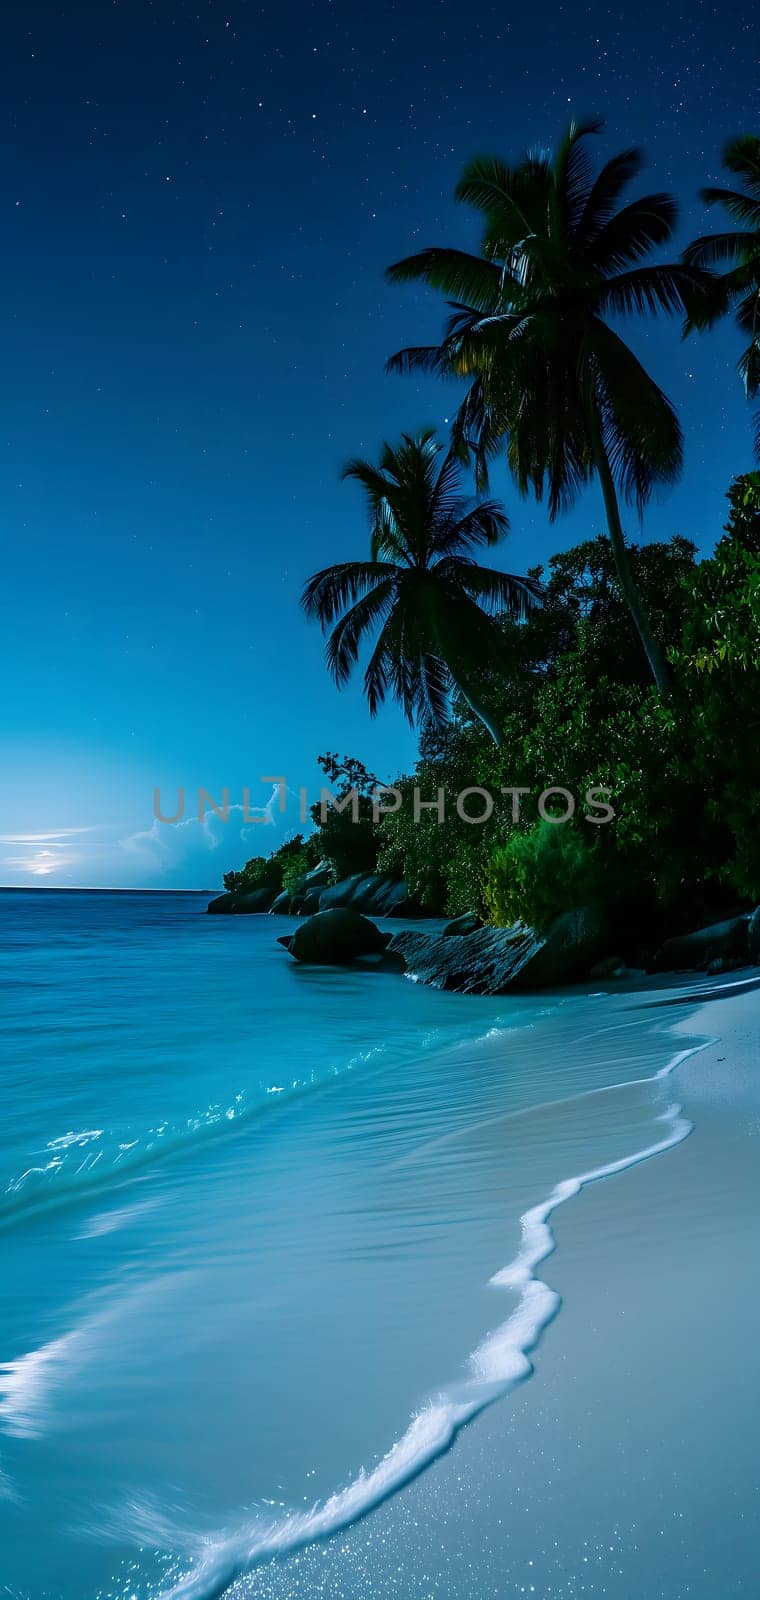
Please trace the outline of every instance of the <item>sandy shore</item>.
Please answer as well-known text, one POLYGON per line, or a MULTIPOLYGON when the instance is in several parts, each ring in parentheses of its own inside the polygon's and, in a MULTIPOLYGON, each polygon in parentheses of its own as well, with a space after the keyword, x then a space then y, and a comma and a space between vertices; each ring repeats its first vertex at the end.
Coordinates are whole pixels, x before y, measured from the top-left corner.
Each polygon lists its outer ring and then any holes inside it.
POLYGON ((760 990, 739 980, 697 1006, 684 995, 671 1012, 677 1040, 713 1039, 668 1080, 695 1127, 689 1139, 668 1153, 583 1192, 555 1216, 557 1250, 542 1272, 563 1297, 562 1313, 541 1342, 534 1378, 462 1434, 454 1450, 396 1498, 330 1546, 261 1572, 240 1593, 292 1599, 310 1594, 361 1600, 384 1593, 422 1600, 497 1600, 526 1595, 552 1600, 722 1600, 757 1595, 760 1539, 760 1297, 756 1269, 760 1218, 760 990))

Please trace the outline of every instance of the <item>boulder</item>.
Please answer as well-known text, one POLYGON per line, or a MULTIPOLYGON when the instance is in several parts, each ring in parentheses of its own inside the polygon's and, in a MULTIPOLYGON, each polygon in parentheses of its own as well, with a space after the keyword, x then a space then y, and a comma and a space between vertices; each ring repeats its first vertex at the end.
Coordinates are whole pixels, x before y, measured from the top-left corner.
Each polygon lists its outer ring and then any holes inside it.
POLYGON ((291 914, 291 906, 292 896, 290 890, 281 890, 273 900, 269 908, 270 914, 291 914))
POLYGON ((714 962, 719 959, 727 965, 735 966, 749 960, 749 918, 744 914, 665 941, 656 954, 654 964, 656 970, 662 971, 706 969, 714 962))
POLYGON ((479 930, 483 925, 482 920, 476 913, 466 912, 448 922, 442 931, 444 937, 468 935, 479 930))
POLYGON ((404 930, 392 936, 388 952, 402 959, 407 970, 415 979, 431 986, 460 993, 481 994, 499 994, 509 988, 515 975, 540 947, 542 941, 528 928, 518 923, 509 928, 484 928, 471 933, 466 937, 449 937, 445 933, 431 934, 414 929, 404 930))
POLYGON ((375 874, 356 874, 324 889, 320 897, 320 910, 324 910, 349 907, 355 910, 376 915, 385 913, 385 903, 391 904, 395 897, 394 892, 400 887, 404 897, 407 893, 404 885, 397 886, 387 879, 375 874))
POLYGON ((262 913, 269 910, 276 891, 273 886, 264 884, 244 893, 225 893, 210 902, 206 910, 211 913, 242 914, 262 913))
POLYGON ((461 938, 407 929, 391 937, 388 954, 402 958, 408 972, 424 983, 454 992, 489 995, 556 987, 584 978, 600 944, 600 926, 598 916, 586 908, 559 916, 543 937, 519 921, 508 928, 482 927, 461 938))
POLYGON ((410 895, 405 881, 380 874, 356 874, 324 889, 320 896, 320 910, 349 907, 370 916, 417 917, 429 914, 410 895))
POLYGON ((332 869, 329 862, 322 860, 304 876, 302 882, 306 892, 326 887, 330 884, 332 869))
POLYGON ((562 914, 552 922, 542 943, 517 975, 512 987, 527 990, 560 987, 565 984, 584 981, 593 961, 599 957, 604 944, 604 929, 600 913, 589 907, 581 907, 562 914))
POLYGON ((327 863, 321 863, 294 885, 290 892, 284 891, 273 900, 270 908, 273 913, 309 915, 322 910, 349 908, 373 917, 380 916, 417 918, 434 914, 410 896, 406 882, 383 874, 366 873, 353 875, 336 883, 330 883, 331 869, 327 863))
POLYGON ((608 956, 594 963, 590 970, 589 975, 590 981, 603 981, 611 979, 618 979, 626 976, 629 971, 621 957, 613 956, 608 956))
POLYGON ((235 897, 228 891, 217 896, 209 902, 206 909, 208 914, 221 914, 230 913, 232 909, 232 904, 235 897))
POLYGON ((349 908, 332 908, 318 913, 302 923, 293 934, 279 939, 297 960, 304 963, 326 965, 345 965, 360 957, 381 955, 385 952, 390 936, 382 932, 369 919, 349 908))
POLYGON ((234 914, 243 914, 262 913, 268 911, 276 892, 275 887, 270 884, 259 886, 255 889, 242 894, 233 896, 233 904, 231 909, 234 914))

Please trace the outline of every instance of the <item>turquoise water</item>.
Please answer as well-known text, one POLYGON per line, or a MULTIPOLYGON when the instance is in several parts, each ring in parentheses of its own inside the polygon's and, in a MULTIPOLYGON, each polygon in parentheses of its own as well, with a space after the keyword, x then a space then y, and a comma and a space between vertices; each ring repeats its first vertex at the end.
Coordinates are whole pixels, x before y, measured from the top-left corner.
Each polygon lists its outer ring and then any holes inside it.
MULTIPOLYGON (((283 919, 205 917, 206 896, 63 893, 2 893, 0 1219, 4 1293, 0 1351, 0 1536, 4 1593, 67 1600, 168 1595, 267 1594, 272 1559, 322 1544, 328 1555, 342 1534, 438 1461, 463 1428, 477 1430, 525 1377, 560 1304, 543 1262, 553 1247, 553 1212, 588 1183, 677 1145, 691 1131, 666 1074, 676 1058, 701 1042, 672 1036, 673 1017, 598 993, 482 1000, 440 994, 389 973, 301 969, 276 943, 283 919)), ((433 1592, 454 1600, 480 1592, 469 1568, 433 1592)))

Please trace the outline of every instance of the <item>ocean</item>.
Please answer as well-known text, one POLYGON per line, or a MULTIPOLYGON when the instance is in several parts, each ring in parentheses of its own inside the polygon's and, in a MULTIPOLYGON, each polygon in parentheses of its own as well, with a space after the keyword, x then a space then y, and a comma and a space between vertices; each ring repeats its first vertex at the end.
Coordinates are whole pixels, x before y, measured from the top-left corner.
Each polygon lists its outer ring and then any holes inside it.
MULTIPOLYGON (((205 916, 208 895, 42 891, 0 894, 0 1243, 3 1291, 0 1351, 0 1593, 37 1600, 209 1600, 216 1595, 368 1599, 380 1593, 453 1600, 525 1594, 633 1599, 626 1563, 559 1579, 514 1566, 517 1526, 472 1512, 478 1539, 439 1560, 454 1514, 468 1499, 459 1466, 481 1447, 499 1457, 519 1399, 562 1370, 566 1296, 555 1285, 559 1218, 594 1215, 592 1192, 635 1182, 643 1228, 651 1228, 652 1172, 678 1160, 696 1122, 683 1091, 711 1036, 688 1021, 696 1001, 670 1007, 629 990, 477 999, 439 993, 390 972, 301 968, 277 943, 285 918, 205 916)), ((753 1591, 715 1588, 726 1559, 716 1555, 643 1591, 669 1600, 753 1591)), ((626 1223, 590 1225, 584 1273, 592 1298, 596 1261, 612 1276, 625 1270, 626 1223)), ((535 1494, 520 1507, 520 1540, 536 1511, 535 1494)))

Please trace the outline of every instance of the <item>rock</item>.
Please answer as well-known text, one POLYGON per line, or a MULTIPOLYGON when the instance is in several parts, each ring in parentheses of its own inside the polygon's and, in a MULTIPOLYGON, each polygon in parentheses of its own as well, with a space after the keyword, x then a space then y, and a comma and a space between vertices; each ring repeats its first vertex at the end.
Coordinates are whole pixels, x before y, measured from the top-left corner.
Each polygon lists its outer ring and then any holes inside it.
POLYGON ((234 897, 230 892, 226 892, 217 896, 210 901, 206 909, 208 914, 214 914, 227 913, 231 912, 234 897))
POLYGON ((664 971, 705 969, 716 959, 728 960, 733 965, 749 959, 748 917, 743 915, 689 933, 666 940, 657 953, 654 962, 655 969, 664 971))
POLYGON ((622 959, 616 956, 608 956, 595 963, 590 969, 589 978, 593 981, 621 978, 627 975, 628 969, 622 959))
POLYGON ((415 930, 404 930, 392 936, 388 953, 401 957, 409 973, 417 980, 435 987, 460 993, 499 994, 509 988, 515 975, 540 947, 541 942, 529 928, 518 922, 509 928, 484 928, 471 933, 465 939, 415 930))
POLYGON ((262 885, 241 895, 233 896, 232 914, 247 914, 268 912, 276 891, 273 885, 262 885))
POLYGON ((411 897, 405 881, 378 874, 357 874, 324 889, 320 897, 320 910, 349 907, 370 916, 399 916, 418 917, 430 914, 411 897))
MULTIPOLYGON (((289 938, 286 946, 297 961, 313 964, 344 965, 359 957, 371 955, 381 955, 385 952, 390 936, 382 932, 369 919, 349 908, 332 908, 318 913, 302 923, 289 938)), ((285 945, 286 937, 279 941, 285 945)))
POLYGON ((419 918, 437 914, 424 907, 410 895, 405 881, 381 874, 356 874, 334 884, 330 883, 331 870, 328 864, 321 863, 297 882, 289 893, 285 890, 273 900, 270 909, 275 914, 312 914, 319 910, 349 908, 373 917, 381 916, 419 918))
MULTIPOLYGON (((375 914, 385 914, 386 905, 393 903, 396 887, 391 881, 374 874, 357 874, 324 889, 320 897, 320 910, 325 910, 350 907, 355 910, 375 914)), ((402 885, 402 891, 405 897, 406 889, 402 885)))
POLYGON ((269 908, 270 914, 291 914, 291 901, 292 897, 289 890, 282 890, 276 895, 269 908))
POLYGON ((749 961, 754 965, 760 965, 760 905, 751 914, 747 928, 747 952, 749 961))
POLYGON ((432 935, 418 930, 405 930, 391 937, 388 953, 402 958, 407 969, 416 979, 436 987, 462 993, 496 995, 512 990, 523 991, 547 987, 553 988, 581 979, 588 971, 589 963, 598 949, 600 938, 599 920, 590 910, 583 909, 557 917, 544 938, 521 922, 506 928, 482 927, 463 937, 450 937, 445 933, 432 935))
POLYGON ((479 930, 483 925, 481 918, 474 912, 466 912, 448 922, 442 931, 444 937, 468 935, 479 930))
POLYGON ((245 914, 263 913, 269 910, 276 890, 272 885, 261 885, 254 889, 243 893, 226 893, 211 901, 207 908, 210 913, 245 914))
POLYGON ((600 913, 589 907, 581 907, 562 914, 552 922, 540 947, 518 974, 512 987, 528 990, 540 988, 555 988, 566 984, 585 980, 590 964, 598 958, 603 944, 604 930, 600 913))
POLYGON ((329 862, 321 861, 305 875, 302 881, 306 892, 326 887, 330 884, 332 869, 329 862))

